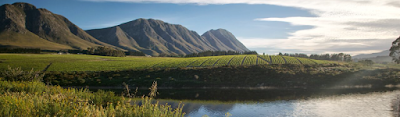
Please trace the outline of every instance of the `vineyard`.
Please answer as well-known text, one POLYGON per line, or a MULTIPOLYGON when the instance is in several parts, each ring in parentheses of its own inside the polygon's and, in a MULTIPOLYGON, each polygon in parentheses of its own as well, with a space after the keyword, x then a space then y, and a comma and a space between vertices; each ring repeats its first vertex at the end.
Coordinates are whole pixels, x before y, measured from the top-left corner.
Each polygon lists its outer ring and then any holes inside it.
POLYGON ((35 70, 43 70, 47 67, 47 71, 111 71, 116 70, 139 69, 162 68, 182 68, 186 67, 189 68, 208 67, 231 66, 246 66, 257 65, 280 64, 326 64, 339 63, 332 61, 317 60, 302 58, 285 56, 263 55, 233 55, 221 56, 199 57, 183 58, 161 57, 112 57, 89 55, 76 55, 72 54, 68 55, 44 54, 0 54, 0 70, 7 69, 8 66, 13 67, 21 67, 22 69, 29 70, 33 68, 35 70))

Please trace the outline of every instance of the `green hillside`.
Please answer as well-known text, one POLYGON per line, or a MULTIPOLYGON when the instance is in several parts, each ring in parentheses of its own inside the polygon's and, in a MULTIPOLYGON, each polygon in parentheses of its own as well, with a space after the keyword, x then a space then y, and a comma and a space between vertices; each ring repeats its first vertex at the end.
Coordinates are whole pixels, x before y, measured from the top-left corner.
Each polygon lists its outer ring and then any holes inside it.
POLYGON ((44 70, 49 64, 48 71, 97 71, 118 70, 137 69, 160 68, 177 68, 181 67, 194 68, 207 67, 230 66, 246 66, 257 65, 280 64, 326 64, 337 63, 339 62, 317 60, 284 56, 277 56, 237 55, 219 56, 201 57, 183 58, 161 57, 113 57, 89 55, 84 55, 66 54, 62 55, 54 54, 0 54, 0 69, 2 70, 7 69, 7 66, 14 67, 22 67, 22 69, 29 69, 33 68, 36 70, 44 70))
POLYGON ((69 46, 60 44, 46 40, 30 32, 27 32, 24 34, 13 32, 1 32, 0 35, 0 46, 3 47, 10 47, 29 48, 39 48, 49 50, 54 50, 73 49, 69 46))
POLYGON ((12 4, 5 4, 0 7, 0 47, 9 47, 32 48, 38 48, 48 50, 73 49, 87 49, 88 47, 101 46, 107 46, 114 47, 113 45, 107 44, 96 39, 74 24, 66 18, 60 15, 51 12, 43 8, 37 8, 33 5, 28 3, 19 2, 12 4))

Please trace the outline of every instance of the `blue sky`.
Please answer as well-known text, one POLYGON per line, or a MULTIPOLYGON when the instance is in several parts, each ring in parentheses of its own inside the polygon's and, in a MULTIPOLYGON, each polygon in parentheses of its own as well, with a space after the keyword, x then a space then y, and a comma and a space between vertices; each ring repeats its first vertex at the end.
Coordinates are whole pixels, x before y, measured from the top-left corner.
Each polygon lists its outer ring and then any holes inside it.
POLYGON ((400 13, 394 12, 394 10, 400 11, 400 5, 393 0, 383 0, 379 2, 375 2, 358 0, 333 0, 328 2, 324 2, 319 0, 289 0, 285 1, 275 0, 262 1, 258 0, 154 0, 20 0, 16 1, 12 0, 2 0, 0 4, 11 4, 15 2, 27 2, 32 4, 39 8, 45 8, 53 12, 64 16, 84 30, 109 27, 140 18, 148 18, 159 19, 169 23, 178 24, 182 25, 201 34, 211 29, 224 28, 231 32, 243 43, 250 49, 258 51, 259 53, 274 54, 279 52, 296 53, 335 53, 342 52, 354 55, 358 54, 378 52, 390 48, 391 42, 397 38, 400 24, 400 13))

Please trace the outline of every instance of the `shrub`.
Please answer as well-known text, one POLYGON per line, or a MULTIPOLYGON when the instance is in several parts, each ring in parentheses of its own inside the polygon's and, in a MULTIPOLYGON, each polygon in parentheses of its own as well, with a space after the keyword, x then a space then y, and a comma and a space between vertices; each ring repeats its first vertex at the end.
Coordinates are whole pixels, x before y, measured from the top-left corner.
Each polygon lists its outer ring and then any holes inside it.
POLYGON ((4 80, 11 81, 41 81, 44 76, 44 73, 40 73, 39 71, 34 71, 33 68, 29 71, 24 71, 20 68, 22 67, 12 68, 9 66, 7 67, 9 68, 1 73, 1 78, 2 76, 4 80))
MULTIPOLYGON (((20 116, 32 117, 41 116, 39 117, 56 116, 60 116, 71 117, 75 116, 100 117, 144 117, 182 117, 186 114, 182 112, 182 104, 179 105, 178 108, 174 109, 169 105, 163 105, 156 102, 152 101, 152 97, 144 97, 140 100, 115 96, 114 92, 106 91, 100 91, 93 93, 86 89, 74 89, 72 88, 64 89, 58 86, 46 86, 44 83, 35 81, 31 82, 23 81, 0 81, 0 116, 11 116, 22 117, 20 116)), ((153 84, 152 91, 155 91, 156 84, 153 84)))

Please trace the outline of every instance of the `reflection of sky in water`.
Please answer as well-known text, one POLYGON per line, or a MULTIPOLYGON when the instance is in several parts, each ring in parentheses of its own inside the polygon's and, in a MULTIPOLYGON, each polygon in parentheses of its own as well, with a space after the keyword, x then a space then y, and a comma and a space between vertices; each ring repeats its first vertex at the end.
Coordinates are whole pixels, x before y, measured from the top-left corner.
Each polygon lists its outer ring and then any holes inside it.
POLYGON ((263 103, 245 104, 241 103, 231 104, 216 104, 186 103, 184 107, 189 106, 189 107, 194 106, 199 107, 193 110, 189 110, 186 112, 191 111, 186 116, 196 117, 200 117, 206 114, 211 117, 219 117, 224 116, 226 112, 230 113, 235 117, 294 117, 322 117, 349 117, 347 116, 356 117, 386 117, 397 116, 394 112, 392 107, 395 105, 399 106, 399 101, 400 91, 393 91, 389 92, 379 93, 357 94, 351 94, 334 96, 304 100, 280 101, 267 102, 263 103))

